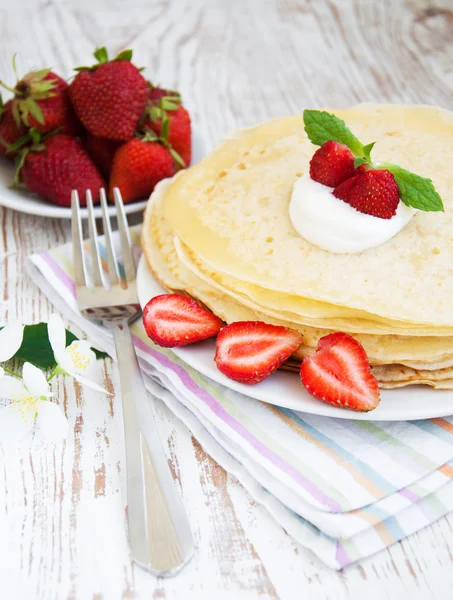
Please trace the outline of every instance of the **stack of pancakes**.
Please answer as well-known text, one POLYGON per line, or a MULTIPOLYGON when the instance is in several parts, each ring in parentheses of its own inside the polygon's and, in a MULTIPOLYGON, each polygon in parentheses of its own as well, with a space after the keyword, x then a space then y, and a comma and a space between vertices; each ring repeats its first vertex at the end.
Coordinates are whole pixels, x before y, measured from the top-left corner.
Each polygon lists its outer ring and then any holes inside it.
POLYGON ((453 389, 453 169, 450 162, 453 145, 453 114, 435 107, 363 104, 346 110, 329 110, 344 120, 354 133, 366 143, 377 141, 374 154, 377 161, 394 163, 432 180, 444 203, 445 212, 419 212, 403 230, 383 245, 359 253, 337 254, 323 250, 303 239, 295 230, 289 218, 288 209, 294 182, 308 170, 309 162, 316 149, 306 137, 302 116, 276 119, 233 134, 199 164, 158 185, 147 206, 141 243, 150 268, 162 285, 170 291, 184 291, 203 303, 227 323, 243 320, 263 321, 296 329, 303 334, 304 344, 286 366, 295 370, 303 357, 315 351, 319 338, 333 331, 348 332, 364 346, 381 388, 393 388, 413 384, 427 384, 439 389, 453 389))

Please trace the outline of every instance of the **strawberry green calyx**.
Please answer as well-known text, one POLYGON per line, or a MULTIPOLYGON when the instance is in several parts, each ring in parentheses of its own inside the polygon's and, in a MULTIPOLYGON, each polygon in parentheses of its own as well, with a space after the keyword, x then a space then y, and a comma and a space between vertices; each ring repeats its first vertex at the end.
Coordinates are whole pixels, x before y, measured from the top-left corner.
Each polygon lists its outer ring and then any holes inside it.
POLYGON ((143 135, 139 133, 135 136, 145 142, 157 142, 167 148, 173 159, 178 166, 185 169, 186 165, 185 162, 179 154, 171 145, 168 140, 169 132, 169 122, 168 118, 163 120, 161 130, 160 137, 151 129, 146 127, 143 135))
POLYGON ((0 84, 6 89, 14 93, 14 98, 12 101, 12 113, 17 126, 20 127, 22 123, 30 127, 30 116, 34 118, 39 123, 43 125, 45 121, 42 110, 38 102, 55 96, 54 91, 57 85, 57 80, 52 78, 47 78, 51 69, 42 69, 37 71, 31 71, 16 83, 15 87, 11 88, 2 82, 0 84))
POLYGON ((341 119, 325 111, 313 110, 304 110, 303 116, 306 133, 313 144, 321 146, 328 141, 332 140, 345 145, 355 154, 354 167, 362 165, 369 169, 383 169, 391 172, 394 177, 398 187, 401 201, 406 205, 425 212, 435 212, 444 210, 442 199, 436 191, 431 179, 421 177, 396 165, 388 164, 373 164, 371 157, 371 152, 376 142, 365 145, 356 137, 341 119))
POLYGON ((126 61, 130 62, 132 60, 133 52, 130 48, 122 51, 113 59, 109 61, 108 52, 106 47, 101 47, 96 49, 93 54, 97 61, 97 64, 90 66, 91 67, 84 66, 73 68, 77 72, 89 70, 94 70, 103 64, 110 62, 126 61))
POLYGON ((40 152, 46 149, 45 141, 51 137, 61 132, 61 127, 43 136, 36 128, 31 128, 28 133, 7 148, 7 152, 18 152, 18 153, 15 159, 15 167, 16 169, 14 182, 11 187, 14 187, 22 182, 21 171, 24 165, 26 158, 30 152, 40 152), (22 147, 26 144, 30 144, 25 147, 22 147))

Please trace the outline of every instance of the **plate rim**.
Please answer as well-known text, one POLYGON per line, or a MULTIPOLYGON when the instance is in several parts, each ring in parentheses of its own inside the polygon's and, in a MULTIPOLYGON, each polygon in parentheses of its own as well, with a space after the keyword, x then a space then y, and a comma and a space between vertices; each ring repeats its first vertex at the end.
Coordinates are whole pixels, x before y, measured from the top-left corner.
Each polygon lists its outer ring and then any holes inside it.
MULTIPOLYGON (((392 390, 381 390, 381 403, 378 408, 368 413, 361 413, 335 407, 317 400, 311 396, 301 387, 307 398, 303 402, 308 403, 299 408, 272 401, 267 397, 262 399, 262 390, 268 379, 256 386, 248 386, 229 379, 216 369, 202 365, 200 370, 198 361, 193 361, 190 352, 190 346, 170 349, 175 355, 208 379, 251 398, 285 408, 316 416, 350 420, 377 421, 414 421, 449 416, 453 414, 453 391, 427 389, 423 386, 413 386, 392 390), (425 412, 414 414, 401 413, 401 409, 395 410, 395 404, 393 409, 383 408, 382 400, 391 401, 391 395, 419 394, 422 389, 427 393, 451 397, 443 409, 438 408, 431 413, 427 410, 431 405, 428 399, 426 403, 428 407, 425 412), (313 410, 306 410, 312 406, 313 410)), ((149 299, 145 300, 148 295, 146 291, 147 281, 151 281, 156 291, 155 295, 166 292, 158 282, 149 268, 144 253, 139 260, 137 272, 137 293, 142 310, 149 299)), ((287 377, 298 377, 295 373, 279 371, 278 375, 281 380, 287 377)), ((198 348, 207 342, 199 343, 198 348)), ((274 373, 269 377, 275 377, 274 373)))

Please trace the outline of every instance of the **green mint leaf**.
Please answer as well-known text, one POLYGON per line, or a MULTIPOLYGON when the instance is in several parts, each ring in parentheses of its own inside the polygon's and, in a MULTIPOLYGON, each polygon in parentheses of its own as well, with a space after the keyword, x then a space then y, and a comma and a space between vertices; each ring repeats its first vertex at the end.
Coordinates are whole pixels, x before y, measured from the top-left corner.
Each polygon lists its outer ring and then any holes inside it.
POLYGON ((396 165, 387 164, 379 166, 390 171, 394 176, 399 189, 402 202, 408 206, 427 212, 435 212, 444 210, 443 201, 435 189, 431 179, 421 177, 396 165))
POLYGON ((108 62, 108 53, 106 48, 105 47, 101 47, 96 49, 93 54, 100 64, 102 64, 108 62))
POLYGON ((352 133, 343 120, 325 111, 311 110, 305 109, 303 115, 306 133, 313 144, 321 146, 328 141, 332 140, 344 144, 357 156, 364 157, 364 147, 358 138, 352 133))
POLYGON ((127 61, 131 61, 133 55, 133 51, 130 49, 126 49, 119 53, 117 57, 116 56, 115 61, 123 61, 121 60, 127 61))
POLYGON ((365 162, 371 163, 371 151, 373 148, 376 142, 373 142, 363 147, 363 157, 366 159, 365 162))
MULTIPOLYGON (((52 349, 48 338, 47 323, 40 323, 32 325, 26 325, 24 328, 24 335, 21 347, 13 358, 18 359, 25 362, 29 362, 39 368, 46 370, 52 369, 56 366, 52 349)), ((74 341, 78 339, 73 333, 66 331, 66 347, 74 341)), ((98 360, 109 356, 108 355, 93 348, 98 360)))
POLYGON ((354 167, 356 168, 361 165, 367 163, 367 160, 363 157, 356 157, 354 160, 354 167))

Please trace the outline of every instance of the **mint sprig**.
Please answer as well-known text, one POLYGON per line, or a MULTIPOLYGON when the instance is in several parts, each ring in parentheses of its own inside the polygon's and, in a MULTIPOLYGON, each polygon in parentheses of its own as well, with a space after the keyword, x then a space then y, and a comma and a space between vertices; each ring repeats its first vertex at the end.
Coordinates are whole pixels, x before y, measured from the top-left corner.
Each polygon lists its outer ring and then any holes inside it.
POLYGON ((401 201, 408 206, 427 212, 435 212, 444 210, 442 199, 436 190, 431 179, 421 177, 394 164, 385 164, 373 165, 371 158, 371 152, 376 142, 365 145, 352 133, 343 120, 328 112, 306 109, 303 114, 306 133, 313 144, 321 146, 328 141, 335 141, 345 145, 355 154, 354 166, 357 167, 362 164, 367 164, 374 169, 385 169, 391 172, 394 176, 399 189, 401 201))

